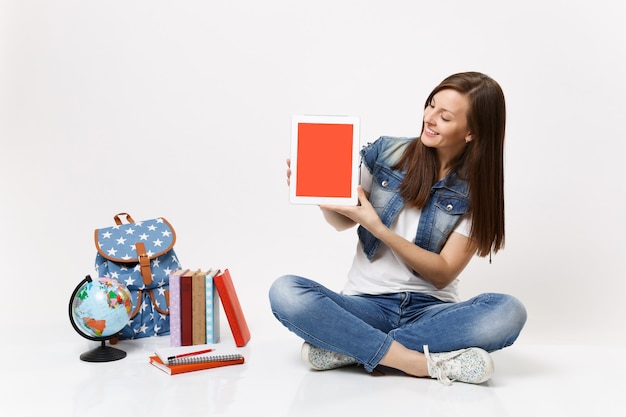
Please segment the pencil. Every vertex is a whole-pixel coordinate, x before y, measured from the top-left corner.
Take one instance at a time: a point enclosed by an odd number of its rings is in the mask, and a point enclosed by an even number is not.
[[[212,349],[205,349],[207,350],[203,350],[192,352],[190,352],[182,354],[171,356],[170,356],[166,359],[170,360],[183,357],[199,355],[205,353],[211,352],[214,350]]]

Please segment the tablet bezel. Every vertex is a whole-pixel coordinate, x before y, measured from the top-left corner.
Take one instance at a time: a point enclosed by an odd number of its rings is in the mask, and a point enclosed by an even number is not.
[[[291,159],[290,166],[291,170],[290,185],[290,203],[295,204],[299,204],[320,205],[324,204],[335,205],[357,205],[358,201],[357,192],[357,188],[359,183],[360,149],[360,137],[359,133],[360,121],[358,117],[352,116],[328,115],[292,115],[291,140]],[[326,196],[322,195],[318,196],[309,196],[297,195],[298,179],[298,146],[299,142],[298,137],[299,125],[303,123],[308,124],[331,124],[352,125],[351,177],[350,196],[346,197]],[[324,169],[323,164],[321,164],[320,169]]]

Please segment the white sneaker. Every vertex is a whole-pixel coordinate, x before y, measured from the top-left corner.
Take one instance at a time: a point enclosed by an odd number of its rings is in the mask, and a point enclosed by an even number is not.
[[[492,358],[485,350],[473,347],[450,352],[434,353],[430,353],[427,345],[424,345],[424,353],[426,357],[430,376],[437,379],[445,385],[450,385],[453,381],[457,381],[476,384],[482,383],[490,379],[494,372],[494,367]]]
[[[354,359],[345,355],[323,349],[312,345],[307,342],[304,342],[301,349],[301,356],[304,362],[310,366],[313,370],[328,370],[337,368],[356,364],[358,362]]]

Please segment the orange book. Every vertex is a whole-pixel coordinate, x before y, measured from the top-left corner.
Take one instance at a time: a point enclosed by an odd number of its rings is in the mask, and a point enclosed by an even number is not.
[[[229,270],[227,268],[225,271],[216,275],[213,279],[214,284],[216,288],[233,335],[237,347],[241,347],[246,345],[250,338],[250,332],[237,295]]]
[[[239,354],[232,355],[197,356],[189,358],[179,364],[174,364],[172,365],[164,363],[157,355],[150,356],[149,358],[150,364],[170,375],[173,375],[202,370],[232,365],[243,364],[245,360],[243,356]]]

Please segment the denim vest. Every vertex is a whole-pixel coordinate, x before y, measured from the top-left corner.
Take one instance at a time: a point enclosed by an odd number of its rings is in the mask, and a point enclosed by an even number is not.
[[[467,182],[459,179],[454,173],[450,173],[444,178],[440,180],[431,188],[430,197],[426,204],[422,209],[414,243],[427,250],[435,253],[439,253],[450,235],[463,216],[467,213],[469,206],[469,190]],[[374,142],[367,145],[361,150],[362,161],[372,174],[373,178],[369,201],[373,206],[384,224],[389,227],[404,206],[404,202],[398,190],[405,173],[391,168],[399,159],[408,145],[417,138],[399,138],[383,136]],[[357,232],[361,246],[369,260],[373,258],[381,241],[360,225]]]

